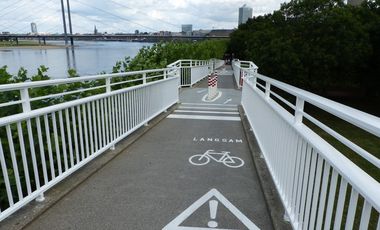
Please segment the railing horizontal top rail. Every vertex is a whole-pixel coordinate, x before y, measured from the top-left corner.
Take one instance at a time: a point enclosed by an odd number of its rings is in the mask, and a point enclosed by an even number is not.
[[[359,127],[379,137],[380,137],[380,119],[377,117],[372,115],[342,104],[301,89],[279,81],[251,71],[248,71],[251,75],[270,83],[270,84],[287,92],[295,96],[300,98],[309,103],[338,117]]]
[[[41,87],[55,85],[60,84],[64,84],[89,81],[105,79],[107,78],[122,77],[136,75],[140,75],[146,73],[151,73],[170,70],[174,69],[172,68],[163,68],[161,69],[144,70],[138,71],[133,71],[120,73],[106,74],[86,76],[71,78],[59,79],[55,79],[39,81],[27,82],[11,84],[6,84],[0,85],[0,92],[3,92],[29,88]]]
[[[133,86],[126,88],[117,90],[107,93],[99,94],[84,98],[79,99],[72,101],[64,102],[60,104],[55,105],[51,105],[51,106],[30,111],[27,113],[22,113],[6,117],[0,118],[0,127],[5,126],[5,125],[28,119],[31,119],[35,117],[54,112],[55,111],[62,110],[73,107],[93,101],[99,100],[99,99],[111,96],[141,88],[154,84],[158,83],[156,80],[155,82],[151,82],[144,84]],[[169,81],[175,78],[168,78],[160,81],[161,82]]]

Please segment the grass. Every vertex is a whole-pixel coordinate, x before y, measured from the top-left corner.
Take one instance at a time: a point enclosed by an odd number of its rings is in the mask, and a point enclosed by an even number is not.
[[[43,43],[39,44],[38,41],[21,40],[20,39],[17,45],[16,41],[12,40],[13,41],[0,41],[0,47],[8,47],[12,46],[16,47],[29,46],[38,46],[43,45]]]
[[[375,157],[380,158],[380,138],[361,129],[337,117],[315,107],[307,106],[305,110],[312,116],[331,128],[357,145],[364,149]],[[335,138],[330,135],[309,121],[305,120],[305,124],[320,136],[334,147],[376,180],[380,183],[380,172],[378,168],[374,165],[369,162],[358,154],[347,147]]]

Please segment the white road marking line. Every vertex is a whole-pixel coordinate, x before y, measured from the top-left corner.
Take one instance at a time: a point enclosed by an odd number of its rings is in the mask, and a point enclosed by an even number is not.
[[[179,106],[179,109],[192,109],[207,110],[214,110],[229,111],[238,111],[238,109],[236,108],[225,108],[209,107],[195,107],[183,106]]]
[[[231,98],[227,100],[222,104],[227,104],[229,102],[233,100]]]
[[[194,115],[186,115],[176,114],[172,114],[167,117],[167,118],[184,119],[202,120],[215,120],[232,121],[241,121],[240,117],[236,117],[220,116],[212,116]]]
[[[185,220],[189,217],[195,212],[202,206],[210,200],[216,200],[225,206],[244,226],[250,230],[259,230],[259,228],[250,220],[237,208],[225,197],[217,190],[214,188],[197,200],[173,220],[169,224],[165,226],[162,230],[176,230],[185,229],[190,230],[213,229],[215,228],[195,227],[191,227],[181,226]],[[218,227],[217,229],[222,229],[223,226]]]
[[[235,107],[239,105],[235,104],[213,104],[209,103],[211,104],[207,103],[208,104],[204,103],[181,103],[181,105],[196,105],[203,106],[201,105],[208,106],[220,106],[227,107],[225,106],[230,107],[235,106]]]
[[[212,111],[208,111],[192,110],[175,110],[174,112],[190,113],[199,113],[214,114],[224,114],[235,115],[239,115],[239,112],[226,112]]]

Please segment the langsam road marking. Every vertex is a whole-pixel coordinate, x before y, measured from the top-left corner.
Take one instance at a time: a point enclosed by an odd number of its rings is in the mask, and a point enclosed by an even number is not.
[[[242,224],[250,230],[259,230],[259,228],[251,221],[216,189],[214,188],[200,198],[191,205],[161,230],[203,230],[216,229],[215,227],[219,227],[217,229],[223,229],[223,226],[219,226],[217,222],[213,218],[217,213],[217,204],[220,203],[224,205]],[[208,217],[210,220],[208,223],[208,227],[194,227],[180,226],[188,217],[194,213],[203,205],[209,201],[210,208],[210,212]]]

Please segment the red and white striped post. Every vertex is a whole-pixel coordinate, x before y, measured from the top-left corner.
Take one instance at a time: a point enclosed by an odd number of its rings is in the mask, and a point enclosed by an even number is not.
[[[212,73],[208,78],[208,100],[212,100],[213,99],[218,95],[218,91],[217,87],[218,77],[216,73]]]

